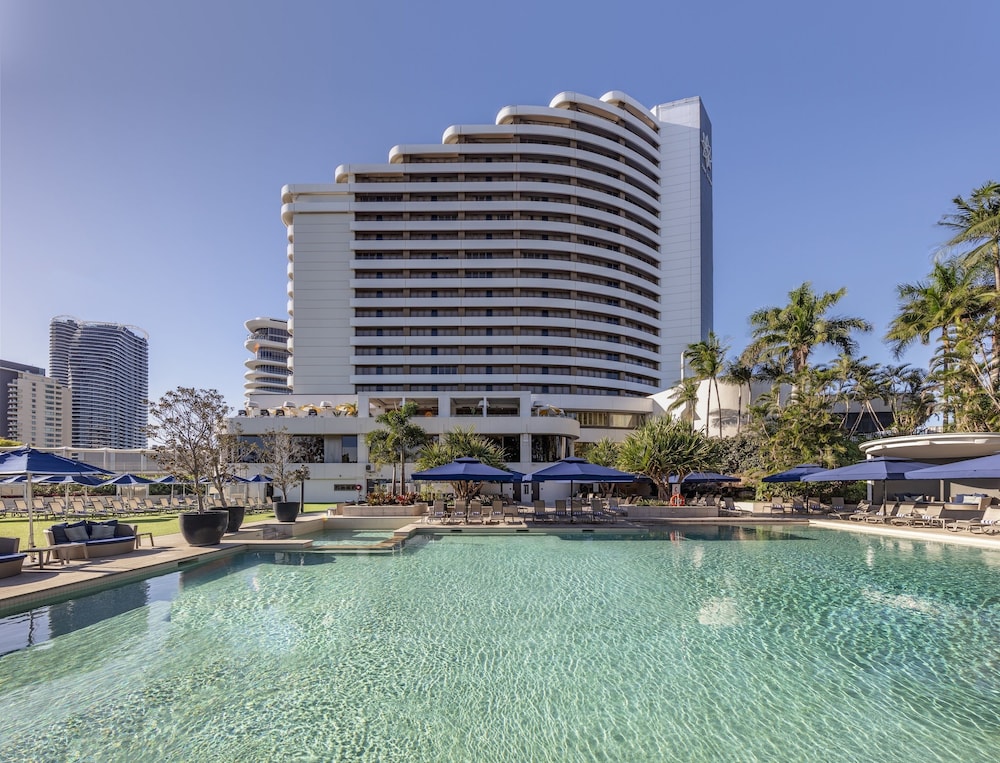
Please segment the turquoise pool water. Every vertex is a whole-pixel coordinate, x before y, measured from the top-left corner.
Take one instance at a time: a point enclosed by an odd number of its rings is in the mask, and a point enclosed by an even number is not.
[[[368,530],[327,532],[313,536],[305,536],[312,538],[314,547],[321,548],[327,546],[369,546],[394,537],[394,531]]]
[[[1000,746],[1000,552],[800,528],[694,528],[648,540],[454,535],[415,542],[398,555],[252,554],[0,621],[0,740],[20,760],[321,761],[995,761]]]

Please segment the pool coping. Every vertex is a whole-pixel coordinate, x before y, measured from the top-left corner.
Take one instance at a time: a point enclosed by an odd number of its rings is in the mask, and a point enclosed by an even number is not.
[[[183,569],[190,566],[256,549],[272,551],[311,551],[312,540],[301,536],[325,527],[325,518],[307,514],[294,524],[284,523],[276,530],[274,521],[252,524],[225,538],[219,546],[196,547],[188,546],[180,535],[158,536],[155,546],[138,548],[124,555],[72,561],[68,566],[50,562],[43,570],[26,562],[20,574],[0,580],[0,617],[12,614],[75,595]],[[864,534],[1000,550],[1000,534],[987,535],[928,528],[915,528],[801,517],[791,518],[750,517],[644,519],[636,522],[623,521],[604,525],[552,524],[445,525],[426,522],[421,518],[393,528],[393,537],[368,546],[334,546],[315,549],[317,553],[346,554],[397,553],[414,535],[431,534],[495,535],[512,536],[559,534],[639,534],[650,528],[703,524],[758,525],[805,525]]]

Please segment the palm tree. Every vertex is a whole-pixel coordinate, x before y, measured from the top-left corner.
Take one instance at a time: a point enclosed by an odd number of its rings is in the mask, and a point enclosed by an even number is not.
[[[400,493],[405,489],[405,464],[407,455],[424,444],[428,441],[428,435],[424,429],[410,421],[420,408],[416,403],[412,401],[404,403],[400,408],[386,411],[376,417],[376,421],[385,427],[385,446],[396,454],[400,468]],[[366,436],[366,440],[376,434],[374,430]],[[377,442],[380,436],[374,438]]]
[[[369,462],[379,469],[384,466],[392,465],[391,492],[396,495],[397,464],[396,460],[397,452],[389,445],[389,434],[388,430],[379,429],[368,432],[365,436]]]
[[[458,427],[443,434],[439,440],[427,443],[418,454],[416,465],[421,471],[448,464],[461,457],[471,457],[496,468],[507,469],[503,448],[486,437],[476,434],[473,428],[465,429]],[[456,496],[463,498],[468,498],[477,495],[482,486],[482,482],[472,482],[465,481],[450,483]]]
[[[706,404],[705,434],[708,434],[709,422],[711,411],[712,391],[714,387],[717,405],[719,436],[722,436],[723,419],[718,384],[718,379],[725,369],[725,355],[729,348],[721,343],[714,331],[710,331],[705,339],[699,342],[688,345],[684,352],[684,356],[699,380],[709,380],[709,386]]]
[[[597,465],[615,468],[617,468],[620,444],[608,437],[604,437],[592,444],[587,449],[584,455],[589,462]]]
[[[897,285],[897,313],[890,323],[885,337],[897,359],[915,341],[929,345],[933,336],[937,333],[937,347],[932,365],[938,368],[942,385],[942,414],[944,426],[948,426],[954,407],[954,375],[951,368],[956,359],[953,351],[959,331],[976,316],[981,315],[990,302],[991,295],[978,284],[974,272],[956,260],[943,260],[935,262],[927,281]]]
[[[967,200],[957,195],[953,200],[956,211],[943,217],[939,224],[954,231],[954,235],[946,244],[950,247],[970,247],[960,257],[962,264],[971,270],[992,270],[994,289],[1000,295],[1000,183],[989,181],[973,191]]]
[[[754,370],[752,366],[747,365],[736,359],[728,362],[722,380],[738,386],[737,422],[737,436],[741,433],[743,418],[743,392],[746,388],[748,407],[752,402],[752,389],[751,384],[754,379]]]
[[[675,474],[679,481],[692,471],[717,470],[720,456],[716,443],[684,422],[662,417],[649,420],[628,435],[620,447],[618,466],[622,470],[647,476],[656,485],[659,498],[666,498],[670,491],[670,476]]]
[[[750,315],[749,320],[753,330],[753,341],[744,354],[756,363],[762,359],[776,362],[788,369],[796,376],[808,367],[809,356],[819,345],[839,348],[843,354],[851,355],[857,350],[857,341],[850,335],[855,331],[868,332],[873,329],[869,322],[859,317],[829,317],[828,313],[846,293],[846,288],[816,295],[808,281],[789,293],[789,304],[783,307],[770,307],[759,309]]]
[[[667,409],[670,413],[681,408],[680,419],[693,427],[697,403],[699,396],[699,381],[694,378],[684,378],[677,387],[677,392]]]
[[[503,448],[488,438],[475,432],[474,428],[465,429],[457,427],[443,434],[440,439],[426,444],[419,452],[416,463],[421,471],[450,463],[461,457],[471,457],[477,459],[483,463],[498,468],[507,469]]]
[[[952,200],[956,211],[943,217],[938,224],[953,231],[954,235],[945,246],[964,250],[958,256],[959,263],[973,275],[982,274],[991,279],[995,298],[993,313],[991,364],[994,370],[991,376],[995,383],[1000,380],[1000,183],[989,181],[973,191],[967,200],[959,195]]]

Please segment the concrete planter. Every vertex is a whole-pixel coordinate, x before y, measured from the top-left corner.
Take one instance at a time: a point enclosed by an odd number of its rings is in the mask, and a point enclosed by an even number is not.
[[[229,519],[229,512],[225,510],[209,510],[201,513],[195,512],[184,512],[179,515],[179,526],[181,534],[190,546],[206,546],[219,544],[226,529]]]
[[[657,505],[630,505],[626,507],[629,519],[673,519],[696,518],[709,518],[718,517],[718,508],[709,506],[681,506]]]
[[[412,505],[344,505],[340,507],[341,516],[358,517],[375,517],[420,516],[426,509],[426,505],[422,506],[416,504]]]

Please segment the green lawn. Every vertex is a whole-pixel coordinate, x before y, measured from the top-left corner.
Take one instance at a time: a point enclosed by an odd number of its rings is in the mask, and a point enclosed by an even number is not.
[[[139,532],[152,532],[155,537],[179,533],[179,521],[176,514],[149,515],[138,515],[115,517],[124,523],[138,525]],[[0,518],[0,537],[19,537],[21,549],[28,547],[28,519],[19,517],[13,518],[9,517]],[[36,518],[34,522],[34,539],[36,545],[45,545],[44,530],[61,519],[56,520]],[[273,512],[267,511],[260,513],[247,513],[243,524],[273,519]],[[329,508],[327,504],[307,504],[305,506],[306,512],[319,512]],[[72,518],[68,521],[77,521]]]

